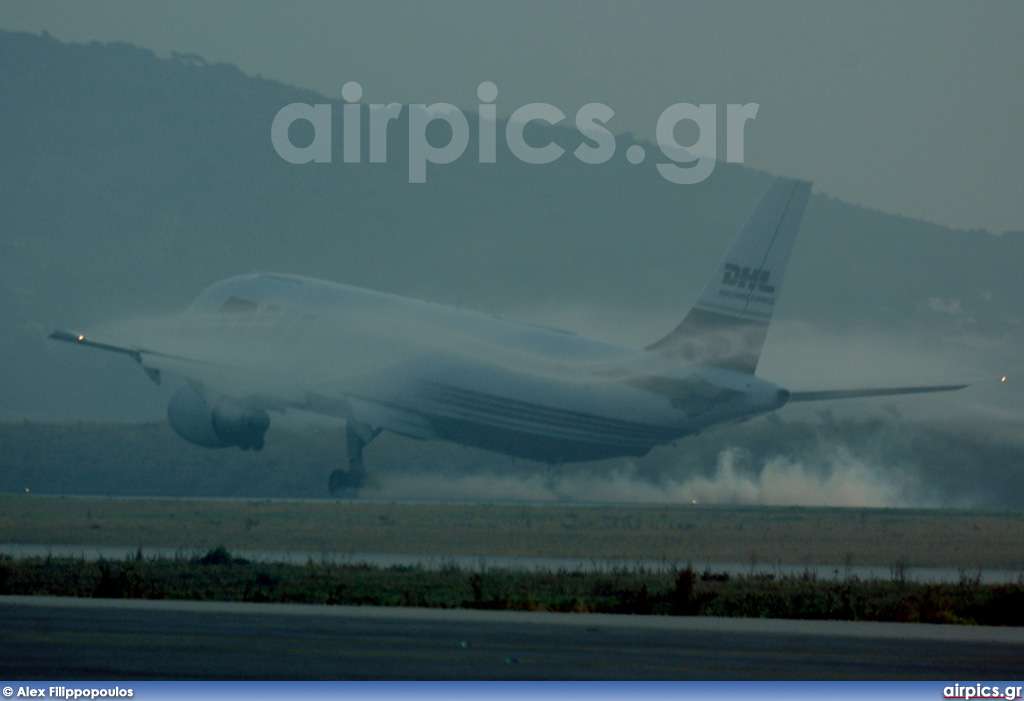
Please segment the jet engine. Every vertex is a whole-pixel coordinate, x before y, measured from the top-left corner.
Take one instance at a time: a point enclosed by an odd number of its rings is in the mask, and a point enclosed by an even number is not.
[[[243,450],[261,450],[264,445],[264,435],[270,424],[269,416],[264,410],[252,407],[229,397],[220,397],[211,402],[187,383],[175,392],[168,405],[168,419],[174,430],[184,439],[194,444],[210,448],[237,446]]]

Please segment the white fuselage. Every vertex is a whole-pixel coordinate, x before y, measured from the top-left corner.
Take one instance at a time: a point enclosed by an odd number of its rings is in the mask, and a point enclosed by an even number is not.
[[[644,454],[651,449],[718,423],[745,420],[785,405],[789,392],[746,373],[680,363],[662,355],[542,327],[318,280],[273,274],[235,277],[206,288],[188,310],[181,355],[194,360],[176,368],[173,353],[143,358],[144,364],[180,374],[238,397],[255,396],[264,407],[308,409],[419,438],[436,438],[547,462],[565,462]]]
[[[65,330],[53,331],[52,339],[129,355],[158,383],[166,373],[186,379],[168,403],[168,420],[180,436],[196,445],[261,450],[272,412],[296,408],[345,418],[349,471],[335,470],[329,483],[332,493],[347,493],[363,485],[362,450],[382,429],[419,439],[441,439],[552,463],[643,455],[653,448],[717,424],[747,420],[796,402],[954,391],[963,384],[792,392],[754,376],[811,187],[809,182],[777,176],[771,183],[691,309],[667,335],[641,350],[553,329],[318,280],[279,274],[244,275],[218,282],[201,293],[182,318],[131,324],[96,337]]]

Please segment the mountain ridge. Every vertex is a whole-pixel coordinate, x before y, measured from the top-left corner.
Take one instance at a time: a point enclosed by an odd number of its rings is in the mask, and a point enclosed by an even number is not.
[[[155,410],[146,386],[120,364],[53,347],[44,337],[55,326],[82,328],[128,316],[179,310],[206,285],[233,274],[273,270],[317,277],[535,321],[568,320],[575,330],[616,337],[614,323],[626,319],[637,346],[655,339],[684,314],[772,175],[721,162],[707,181],[693,186],[672,185],[655,172],[657,147],[617,134],[615,158],[603,165],[585,165],[567,153],[549,166],[521,164],[501,141],[495,165],[476,163],[476,115],[469,115],[471,138],[465,154],[453,164],[428,167],[426,184],[409,184],[407,108],[389,130],[387,164],[362,164],[341,163],[341,103],[276,81],[247,76],[234,66],[178,55],[166,59],[129,44],[65,44],[46,36],[1,32],[0,106],[0,156],[6,166],[0,173],[0,324],[1,329],[0,413],[123,416]],[[969,232],[876,211],[815,193],[809,206],[776,317],[837,334],[909,334],[944,345],[981,337],[986,359],[1021,367],[1018,355],[1024,299],[1016,266],[1024,257],[1024,232]],[[299,166],[286,163],[272,149],[269,126],[278,110],[294,102],[334,104],[334,162]],[[573,129],[531,123],[526,136],[531,143],[557,142],[569,151],[583,138]],[[625,149],[638,142],[649,155],[640,167],[624,162]]]

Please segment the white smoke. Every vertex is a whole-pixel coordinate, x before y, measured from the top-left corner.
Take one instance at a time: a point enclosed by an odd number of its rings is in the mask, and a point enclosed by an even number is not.
[[[419,472],[378,474],[374,498],[403,500],[438,499],[443,500],[605,503],[769,505],[778,506],[887,507],[913,506],[905,495],[912,492],[912,485],[900,483],[881,469],[857,458],[845,447],[833,447],[819,459],[802,461],[782,456],[768,458],[757,475],[739,468],[741,450],[727,447],[719,454],[714,475],[652,481],[639,475],[635,463],[629,462],[604,474],[577,470],[565,473],[497,474],[482,472],[458,475]]]
[[[735,466],[737,450],[729,448],[720,453],[714,478],[696,478],[682,485],[683,494],[700,503],[739,504],[786,506],[892,507],[908,505],[901,495],[903,490],[880,470],[854,457],[845,447],[834,448],[817,470],[811,469],[803,462],[780,456],[769,459],[757,477],[738,473]]]

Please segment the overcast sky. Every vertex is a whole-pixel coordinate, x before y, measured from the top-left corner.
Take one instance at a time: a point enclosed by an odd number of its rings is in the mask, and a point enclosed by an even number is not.
[[[486,79],[498,85],[498,114],[505,117],[522,104],[548,101],[571,117],[582,103],[602,102],[616,111],[609,128],[653,140],[658,115],[672,103],[759,103],[757,118],[746,126],[745,163],[778,174],[814,179],[817,190],[881,210],[962,228],[984,227],[995,233],[1024,229],[1024,40],[1024,3],[1016,2],[607,2],[557,1],[521,2],[270,2],[266,0],[191,0],[151,5],[133,1],[50,2],[4,0],[0,7],[0,29],[46,32],[66,42],[127,41],[167,56],[176,51],[234,64],[244,72],[314,89],[336,99],[347,80],[361,83],[364,102],[451,102],[465,109],[476,109],[478,84]],[[720,128],[718,153],[724,158],[724,128]]]

